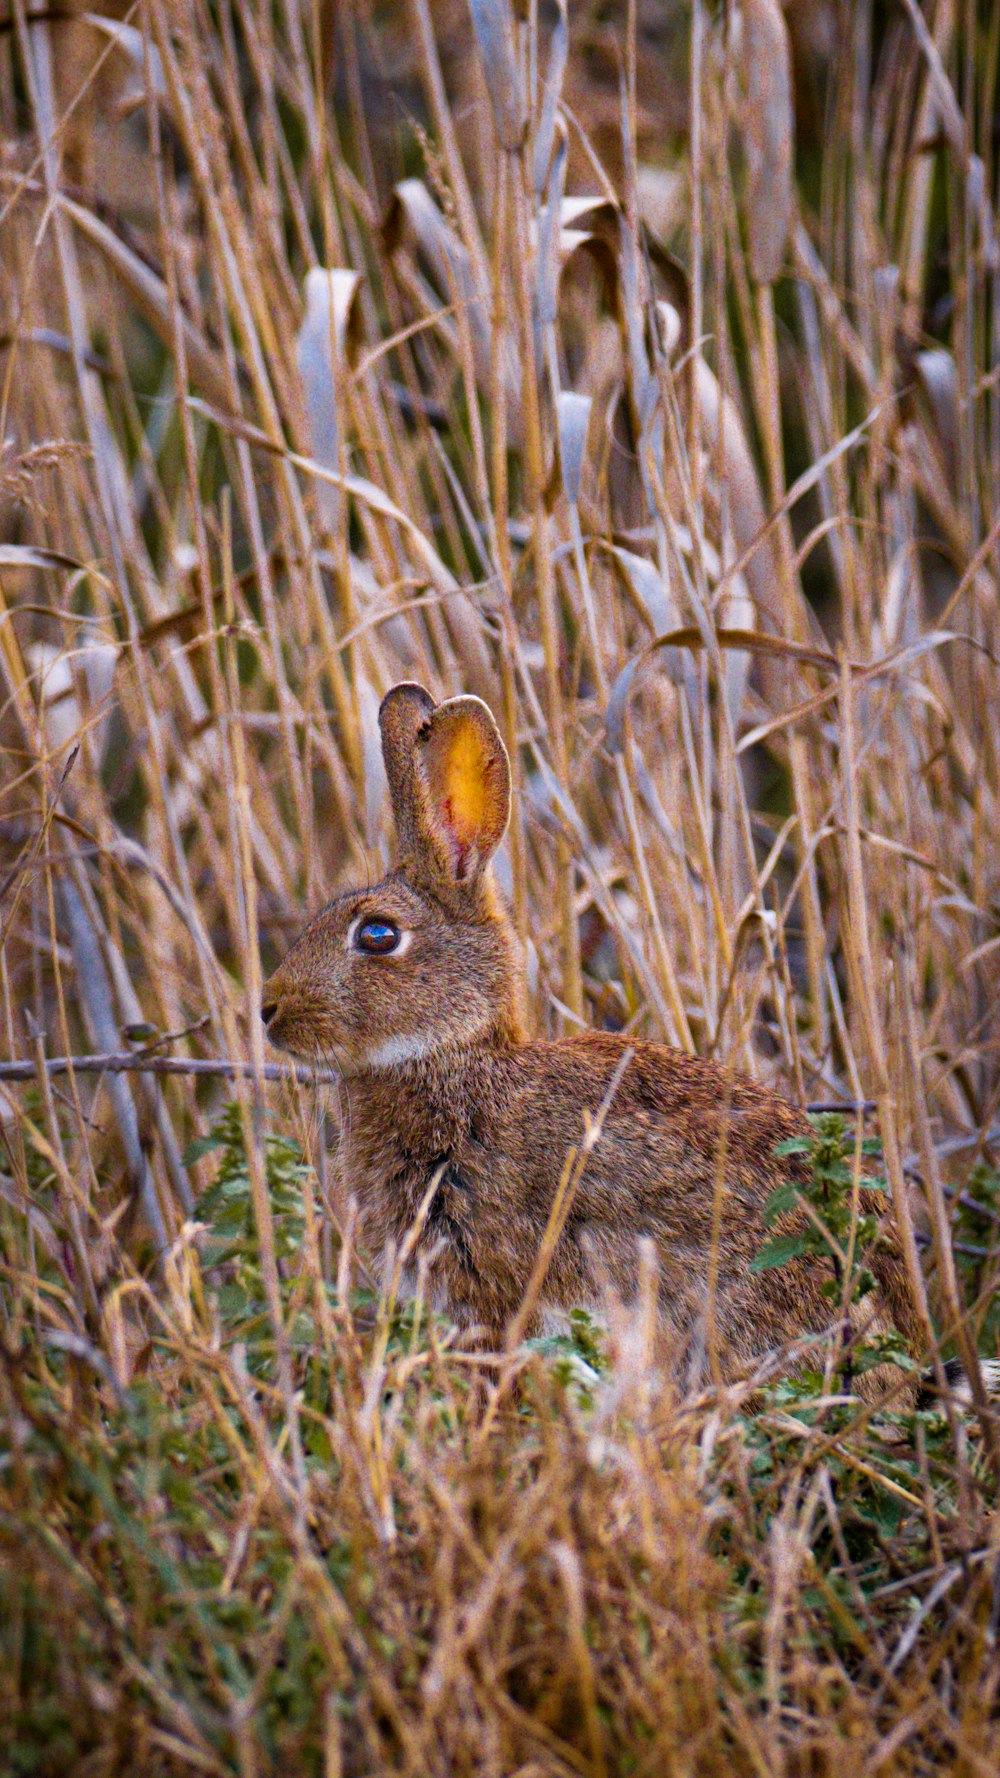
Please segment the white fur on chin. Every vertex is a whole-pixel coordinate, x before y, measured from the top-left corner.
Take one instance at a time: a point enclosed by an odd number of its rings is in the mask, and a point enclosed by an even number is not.
[[[387,1070],[412,1061],[424,1059],[431,1054],[435,1046],[433,1040],[426,1034],[415,1033],[410,1035],[388,1038],[365,1055],[365,1066],[372,1070]]]

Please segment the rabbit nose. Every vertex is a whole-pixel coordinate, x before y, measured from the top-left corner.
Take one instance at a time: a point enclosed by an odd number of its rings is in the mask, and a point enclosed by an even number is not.
[[[269,1027],[277,1011],[278,1004],[276,1000],[272,999],[263,1001],[261,1007],[261,1017],[265,1027]]]

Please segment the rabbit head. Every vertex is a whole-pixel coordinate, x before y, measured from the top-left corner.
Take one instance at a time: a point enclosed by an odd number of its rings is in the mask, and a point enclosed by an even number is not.
[[[492,879],[490,862],[504,835],[510,815],[511,781],[508,755],[492,715],[482,700],[466,695],[436,705],[421,685],[403,683],[390,690],[379,711],[380,731],[399,850],[398,866],[376,886],[349,890],[333,900],[311,922],[263,990],[262,1014],[271,1042],[297,1055],[328,1058],[348,1074],[384,1070],[478,1043],[514,1044],[522,1035],[522,979],[516,941]]]

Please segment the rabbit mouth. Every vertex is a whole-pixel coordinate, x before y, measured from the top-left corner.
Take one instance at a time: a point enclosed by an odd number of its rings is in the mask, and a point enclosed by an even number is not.
[[[297,1004],[293,1007],[269,1004],[266,1000],[261,1012],[268,1039],[273,1047],[298,1059],[315,1062],[321,1061],[338,1067],[342,1064],[341,1047],[332,1033],[324,1029],[325,1022],[322,1008],[318,1005]]]

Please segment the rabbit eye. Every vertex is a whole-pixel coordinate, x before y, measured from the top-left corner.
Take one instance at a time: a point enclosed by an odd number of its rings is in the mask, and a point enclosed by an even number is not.
[[[372,955],[385,955],[394,952],[400,943],[400,930],[392,921],[373,918],[364,921],[360,924],[355,935],[355,947],[364,953]]]

